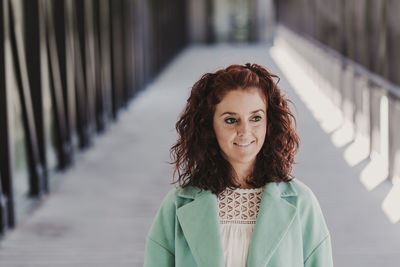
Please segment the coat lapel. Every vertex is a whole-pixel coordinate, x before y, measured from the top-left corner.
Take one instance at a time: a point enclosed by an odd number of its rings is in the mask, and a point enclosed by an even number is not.
[[[216,196],[209,191],[202,191],[201,193],[196,189],[192,187],[189,187],[182,190],[180,194],[181,197],[189,198],[193,198],[193,200],[177,209],[177,216],[187,242],[194,258],[198,265],[206,267],[210,266],[217,267],[224,267],[224,262],[222,244],[219,226],[217,202]]]
[[[284,198],[298,195],[290,183],[281,183],[278,185],[275,183],[267,183],[265,186],[255,227],[253,232],[249,250],[248,261],[248,266],[266,266],[270,260],[273,254],[294,220],[296,213],[296,207],[291,204],[287,201]]]
[[[199,266],[203,266],[224,267],[224,256],[219,224],[217,201],[216,196],[207,190],[200,191],[199,189],[192,187],[183,188],[179,195],[181,197],[188,198],[193,200],[177,209],[177,216],[187,242],[195,260]],[[288,230],[294,219],[296,214],[296,208],[283,198],[297,196],[296,192],[290,183],[267,183],[264,188],[264,192],[262,197],[255,227],[253,232],[248,255],[248,266],[266,266],[280,242]]]

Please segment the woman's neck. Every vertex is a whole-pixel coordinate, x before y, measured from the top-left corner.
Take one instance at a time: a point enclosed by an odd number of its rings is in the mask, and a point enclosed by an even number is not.
[[[240,188],[246,189],[251,188],[251,187],[247,185],[246,181],[252,174],[254,166],[254,161],[253,163],[247,164],[239,163],[235,164],[231,164],[234,169],[236,175],[235,176],[235,181],[240,184]]]

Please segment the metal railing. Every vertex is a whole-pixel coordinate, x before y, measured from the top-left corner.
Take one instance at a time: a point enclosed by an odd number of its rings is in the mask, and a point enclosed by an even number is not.
[[[311,38],[298,34],[280,24],[277,31],[277,35],[285,40],[310,67],[307,71],[317,83],[321,80],[328,81],[329,87],[321,84],[320,88],[342,111],[343,117],[352,123],[354,130],[354,139],[358,135],[366,136],[369,140],[369,155],[372,160],[379,158],[384,161],[386,165],[385,176],[393,182],[398,181],[400,174],[400,87],[371,72],[359,64],[343,56],[327,46]]]
[[[163,68],[187,44],[186,29],[186,0],[159,1],[134,0],[56,0],[0,0],[0,7],[0,234],[18,222],[17,214],[27,214],[30,210],[15,212],[18,207],[31,206],[20,203],[31,203],[50,191],[55,173],[71,166],[78,152],[91,146],[96,135],[107,129],[107,125],[117,119],[119,113],[139,91],[157,75]]]

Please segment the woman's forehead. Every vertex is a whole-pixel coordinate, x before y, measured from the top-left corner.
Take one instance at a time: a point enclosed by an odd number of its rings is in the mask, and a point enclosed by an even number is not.
[[[263,93],[260,89],[256,88],[247,88],[243,90],[243,89],[229,91],[225,94],[221,101],[216,105],[216,111],[222,112],[241,113],[252,113],[255,111],[260,110],[266,111],[266,102],[265,97]]]

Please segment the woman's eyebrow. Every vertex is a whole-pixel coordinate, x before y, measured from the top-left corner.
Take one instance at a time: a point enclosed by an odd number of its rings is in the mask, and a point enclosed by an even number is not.
[[[252,111],[251,114],[252,114],[256,113],[260,111],[264,113],[265,115],[265,113],[263,109],[257,109],[259,110]]]
[[[237,115],[237,113],[233,112],[225,112],[220,115],[220,116],[227,115],[225,114],[232,115]],[[252,114],[256,113],[260,111],[264,113],[265,114],[264,110],[263,109],[259,109],[251,112],[249,113]]]

